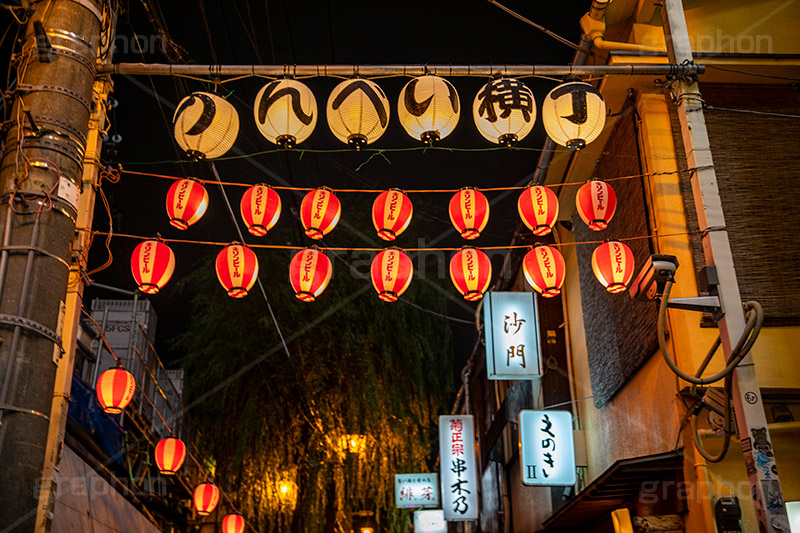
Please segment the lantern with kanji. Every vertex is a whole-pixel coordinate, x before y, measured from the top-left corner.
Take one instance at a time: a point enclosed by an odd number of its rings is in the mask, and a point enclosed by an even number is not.
[[[170,218],[170,224],[178,229],[185,230],[190,226],[197,222],[204,214],[208,206],[209,197],[207,192],[203,185],[194,180],[188,179],[184,179],[174,182],[167,193],[166,206],[167,212]]]
[[[161,474],[170,475],[175,474],[182,465],[186,457],[186,447],[180,438],[168,437],[158,441],[155,450],[155,460]]]
[[[222,533],[243,533],[245,528],[245,522],[244,518],[240,515],[236,514],[229,514],[224,517],[222,521]]]
[[[575,151],[583,149],[586,145],[596,139],[604,129],[606,115],[606,109],[604,101],[599,91],[590,84],[578,81],[564,83],[556,87],[546,96],[542,106],[542,118],[546,132],[555,143]]]
[[[518,200],[518,211],[521,218],[527,227],[533,231],[534,235],[539,236],[544,236],[550,234],[558,216],[559,208],[558,200],[556,194],[549,188],[545,186],[528,186],[521,194]]]
[[[341,204],[335,194],[329,188],[321,187],[308,192],[303,199],[300,208],[300,214],[301,222],[305,230],[305,234],[309,237],[316,240],[321,239],[335,228],[341,216]]]
[[[389,241],[393,240],[404,231],[405,231],[409,224],[413,213],[413,208],[410,198],[398,189],[391,189],[380,193],[374,202],[372,210],[372,220],[380,238]]]
[[[463,238],[471,240],[480,236],[488,221],[490,209],[489,204],[484,194],[475,188],[470,187],[466,187],[454,194],[450,201],[449,208],[449,213],[451,221],[454,226],[459,232]]]
[[[612,187],[606,182],[599,180],[591,180],[581,186],[576,195],[576,205],[579,215],[589,228],[595,231],[600,231],[606,228],[613,216],[615,211],[617,202],[615,193]]]
[[[221,250],[216,259],[216,271],[219,282],[226,290],[228,295],[234,298],[241,298],[246,296],[257,280],[259,268],[258,261],[253,251],[245,245],[237,243],[232,243]]]
[[[520,81],[512,78],[502,77],[488,82],[477,94],[473,103],[473,116],[477,127],[482,136],[495,143],[508,146],[512,145],[521,140],[530,133],[534,125],[536,117],[536,110],[535,101],[532,91]]]
[[[460,114],[460,106],[458,94],[452,84],[443,78],[431,75],[426,75],[412,79],[407,83],[401,91],[398,102],[398,117],[405,131],[414,138],[429,144],[444,138],[452,132],[458,122]]]
[[[481,299],[488,288],[492,277],[492,270],[491,261],[485,253],[473,247],[464,247],[452,256],[449,267],[451,280],[459,292],[469,301],[476,301]]]
[[[222,156],[233,146],[239,131],[239,118],[235,108],[225,99],[215,94],[204,92],[195,92],[186,97],[178,104],[173,118],[174,128],[174,136],[178,144],[192,159],[210,159]]]
[[[150,239],[142,242],[134,248],[131,258],[131,271],[140,291],[147,294],[156,294],[170,279],[175,269],[175,256],[171,249],[165,244],[156,239]]]
[[[553,297],[559,295],[565,278],[566,267],[562,254],[555,248],[545,245],[538,245],[527,253],[523,260],[523,270],[525,278],[531,286],[545,298]]]
[[[281,213],[281,202],[280,197],[272,187],[262,184],[257,184],[247,189],[242,198],[240,204],[240,210],[243,220],[247,226],[250,233],[256,236],[264,236],[277,222]]]
[[[202,483],[195,488],[193,495],[193,501],[196,512],[200,516],[208,516],[213,512],[219,503],[220,493],[218,487],[211,483]]]
[[[306,248],[295,254],[290,263],[289,272],[290,282],[298,299],[305,302],[312,302],[325,290],[332,276],[332,265],[330,259],[323,253],[315,248]]]
[[[332,133],[340,140],[358,149],[377,140],[386,130],[389,119],[389,102],[381,88],[374,82],[360,78],[352,78],[344,81],[334,88],[327,102],[327,120]]]
[[[120,414],[133,398],[136,386],[133,375],[121,368],[112,368],[101,373],[97,380],[96,389],[97,398],[104,412],[111,414]]]
[[[317,121],[317,102],[312,92],[305,84],[293,79],[282,79],[272,81],[263,87],[256,96],[254,108],[254,117],[260,133],[271,142],[288,149],[306,140],[312,133]]]
[[[617,293],[625,291],[633,275],[635,267],[635,262],[633,253],[627,245],[618,241],[609,241],[597,246],[592,255],[592,268],[597,279],[611,293]]]
[[[371,276],[373,285],[377,292],[380,299],[387,302],[395,302],[406,290],[410,284],[413,274],[413,264],[408,255],[398,248],[389,248],[376,255],[372,262],[371,269]]]

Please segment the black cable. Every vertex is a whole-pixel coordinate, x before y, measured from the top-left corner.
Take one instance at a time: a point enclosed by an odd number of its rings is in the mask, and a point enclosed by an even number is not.
[[[795,82],[800,82],[800,78],[795,78],[780,76],[771,75],[740,70],[716,66],[714,65],[706,64],[705,67],[708,68],[723,71],[736,73],[750,76],[784,80]]]

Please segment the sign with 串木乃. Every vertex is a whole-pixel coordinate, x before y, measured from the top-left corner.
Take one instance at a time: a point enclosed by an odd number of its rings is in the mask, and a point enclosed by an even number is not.
[[[471,415],[439,416],[439,425],[442,507],[446,521],[461,521],[476,520],[478,516],[478,493],[476,463],[474,440],[474,421]]]
[[[529,379],[542,376],[539,342],[538,319],[534,292],[489,292],[485,295],[483,305],[487,377],[494,380],[507,379]]]
[[[435,510],[426,510],[414,512],[414,533],[447,533],[448,530],[443,511],[440,509]]]
[[[436,473],[417,473],[413,474],[395,474],[395,503],[398,508],[439,507],[439,498],[438,477]]]
[[[572,414],[568,411],[548,411],[522,410],[519,414],[519,432],[522,482],[526,485],[541,486],[567,486],[576,484],[576,464]]]

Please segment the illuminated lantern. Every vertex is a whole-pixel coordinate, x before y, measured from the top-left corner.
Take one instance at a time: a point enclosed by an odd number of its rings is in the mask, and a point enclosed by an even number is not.
[[[389,248],[376,255],[372,262],[371,271],[372,283],[377,292],[380,299],[387,302],[395,302],[406,290],[410,284],[413,274],[413,264],[408,255],[398,248]]]
[[[306,248],[295,254],[291,261],[289,270],[290,282],[298,299],[305,302],[312,302],[325,290],[332,276],[332,265],[330,259],[323,253],[315,248]]]
[[[341,205],[335,194],[329,188],[321,187],[308,192],[303,199],[300,208],[300,214],[301,222],[305,230],[305,234],[309,237],[316,240],[321,239],[335,228],[341,216]]]
[[[582,82],[567,82],[556,87],[546,96],[542,106],[542,118],[547,134],[554,142],[571,150],[580,150],[598,137],[604,128],[606,116],[606,109],[604,101],[598,90],[590,84]]]
[[[208,483],[202,483],[195,488],[193,495],[193,501],[196,511],[199,516],[208,516],[213,512],[219,503],[220,495],[219,489],[214,484]]]
[[[232,243],[221,250],[216,259],[216,271],[219,282],[226,290],[228,295],[234,298],[241,298],[246,296],[257,280],[259,266],[255,253],[244,244]]]
[[[627,245],[618,241],[609,241],[598,246],[594,251],[592,257],[592,267],[596,277],[608,292],[616,293],[625,291],[633,275],[635,264],[633,252]]]
[[[460,104],[458,95],[454,87],[446,80],[437,76],[427,75],[410,80],[400,92],[398,103],[398,117],[405,131],[412,137],[429,144],[444,138],[452,132],[460,118]]]
[[[605,229],[613,217],[616,207],[616,196],[612,187],[605,182],[598,180],[591,180],[580,187],[576,195],[576,205],[579,215],[589,228],[595,231],[600,231]]]
[[[243,533],[245,528],[245,521],[243,517],[237,514],[229,514],[224,517],[222,521],[222,533]]]
[[[261,89],[255,98],[254,113],[256,124],[261,134],[271,142],[285,148],[290,148],[306,140],[312,133],[317,121],[317,104],[314,95],[306,85],[293,79],[283,79],[270,82]]]
[[[250,233],[256,236],[264,236],[277,222],[281,213],[281,202],[280,197],[273,188],[263,184],[257,184],[247,189],[242,198],[240,204],[240,209],[241,215]]]
[[[449,270],[451,279],[458,291],[469,301],[476,301],[481,299],[488,288],[492,277],[492,269],[490,260],[484,252],[472,247],[464,247],[451,258]]]
[[[484,194],[475,188],[467,187],[454,194],[450,201],[449,208],[450,219],[455,228],[457,229],[463,238],[471,240],[480,236],[480,232],[484,229],[488,221],[490,209],[489,204]]]
[[[201,183],[190,179],[183,179],[175,182],[170,188],[167,194],[166,205],[167,212],[170,218],[170,224],[176,228],[182,230],[186,230],[190,226],[197,222],[204,214],[208,206],[209,198],[208,193]]]
[[[234,107],[225,99],[217,95],[205,92],[195,92],[184,98],[178,105],[173,117],[175,139],[181,148],[193,159],[210,159],[222,156],[233,146],[239,131],[239,117]]]
[[[372,212],[372,220],[379,237],[384,240],[391,241],[407,229],[413,213],[413,208],[410,198],[398,189],[391,189],[381,193],[374,202]]]
[[[534,96],[531,90],[521,82],[512,78],[505,77],[495,79],[486,84],[477,94],[473,103],[473,114],[476,125],[481,135],[490,141],[498,144],[507,146],[512,145],[521,140],[530,133],[534,125],[536,117],[536,109]]]
[[[539,245],[527,253],[523,260],[523,270],[525,278],[531,286],[545,298],[553,297],[559,295],[565,278],[565,262],[561,253],[555,248],[545,245]]]
[[[375,83],[366,79],[354,78],[342,82],[334,88],[327,102],[327,119],[332,133],[340,140],[358,149],[377,140],[386,130],[389,119],[389,102],[381,88]]]
[[[175,256],[171,249],[165,244],[156,239],[150,239],[142,242],[135,247],[131,257],[131,271],[140,291],[147,294],[156,294],[170,279],[175,269]]]
[[[543,186],[528,186],[521,194],[518,200],[518,211],[521,218],[527,227],[533,231],[534,235],[539,236],[544,236],[550,234],[558,216],[559,208],[558,200],[556,195],[550,188]]]
[[[106,413],[113,414],[119,414],[131,401],[135,391],[136,385],[132,374],[121,368],[112,368],[101,373],[97,380],[96,389],[96,395],[101,406]]]
[[[155,460],[161,474],[170,475],[175,474],[182,465],[186,457],[186,447],[182,440],[173,437],[169,437],[160,440],[157,444],[155,450]]]

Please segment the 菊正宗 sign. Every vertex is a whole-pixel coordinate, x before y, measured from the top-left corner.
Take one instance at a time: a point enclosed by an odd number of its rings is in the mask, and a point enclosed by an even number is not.
[[[395,474],[395,503],[398,508],[439,507],[439,496],[438,477],[436,473],[417,473],[413,474]]]
[[[522,410],[519,414],[519,431],[522,481],[525,485],[544,486],[567,486],[576,484],[576,466],[572,414],[568,411],[548,411]]]
[[[540,360],[538,321],[534,293],[530,292],[488,292],[485,296],[483,305],[486,348],[486,356],[487,378],[492,379],[528,379],[541,376],[542,372]]]
[[[471,415],[439,416],[442,510],[447,521],[459,521],[476,520],[478,516],[478,494],[475,449],[474,444],[474,421]]]

